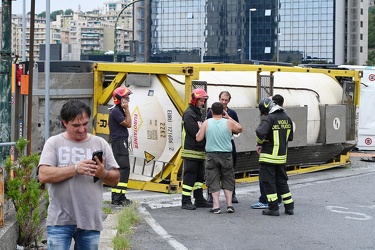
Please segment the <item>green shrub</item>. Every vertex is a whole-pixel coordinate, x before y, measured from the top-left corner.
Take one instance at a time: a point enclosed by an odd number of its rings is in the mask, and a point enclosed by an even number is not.
[[[29,143],[26,139],[22,138],[16,142],[16,149],[19,155],[18,159],[13,162],[8,156],[5,163],[6,167],[5,169],[8,173],[6,183],[6,196],[12,200],[16,211],[16,218],[19,225],[19,230],[18,245],[22,246],[29,249],[37,245],[37,243],[41,238],[45,229],[44,228],[41,223],[42,215],[43,217],[42,211],[46,211],[44,206],[47,206],[46,197],[48,197],[47,191],[41,188],[42,184],[37,180],[36,175],[37,168],[40,156],[38,154],[26,155],[23,154],[28,143]]]

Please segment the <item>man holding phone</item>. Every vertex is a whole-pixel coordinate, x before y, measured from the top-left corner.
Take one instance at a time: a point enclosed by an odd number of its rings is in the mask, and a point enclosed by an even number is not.
[[[73,238],[75,242],[75,249],[98,249],[100,232],[103,228],[102,219],[103,182],[114,187],[118,183],[120,174],[118,170],[118,165],[110,147],[104,139],[88,133],[91,111],[88,105],[78,100],[69,100],[63,106],[60,112],[61,122],[67,131],[51,137],[45,143],[40,159],[38,169],[38,177],[41,183],[48,183],[49,202],[47,220],[47,249],[69,249]],[[102,162],[95,156],[93,161],[91,155],[98,150],[103,151]],[[93,177],[97,177],[102,181],[93,182]]]
[[[129,135],[128,128],[131,128],[131,117],[128,105],[130,101],[129,95],[133,93],[127,88],[122,86],[115,89],[112,94],[115,106],[110,111],[108,124],[109,126],[111,143],[113,152],[116,160],[120,167],[120,180],[117,186],[112,188],[112,204],[118,206],[126,206],[132,203],[126,196],[127,189],[130,172],[130,166],[128,146],[128,139]]]

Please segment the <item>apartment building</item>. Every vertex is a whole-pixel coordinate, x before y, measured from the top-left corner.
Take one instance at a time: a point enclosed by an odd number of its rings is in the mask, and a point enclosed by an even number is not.
[[[22,53],[22,36],[23,30],[22,19],[22,15],[12,15],[12,53],[21,57]],[[34,60],[39,60],[40,50],[40,44],[45,44],[46,38],[46,22],[45,18],[42,18],[35,16],[34,20]],[[51,25],[50,32],[50,38],[51,44],[55,44],[60,43],[60,31],[58,27]],[[26,16],[26,58],[29,58],[30,42],[30,16]]]
[[[130,53],[131,45],[133,38],[133,13],[132,8],[123,8],[132,1],[126,0],[121,0],[114,2],[105,2],[102,9],[95,9],[85,13],[79,10],[71,15],[57,15],[56,20],[50,24],[51,44],[58,43],[62,44],[61,60],[80,60],[80,56],[85,53],[102,52],[110,51],[114,50],[114,44],[117,44],[117,53]],[[39,44],[44,44],[46,39],[46,19],[35,16],[34,28],[34,60],[39,60],[40,48]],[[22,15],[13,15],[12,18],[13,33],[12,38],[12,51],[17,55],[21,55],[22,51]],[[30,16],[26,16],[26,57],[29,58],[30,30]]]

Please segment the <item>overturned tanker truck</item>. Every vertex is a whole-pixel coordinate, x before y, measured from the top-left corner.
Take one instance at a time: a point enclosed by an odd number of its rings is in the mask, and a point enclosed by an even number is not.
[[[190,63],[182,64],[112,63],[94,63],[93,132],[107,139],[109,134],[107,123],[108,119],[108,108],[113,105],[112,91],[119,86],[125,85],[133,92],[129,106],[132,120],[129,142],[131,171],[129,188],[148,190],[168,193],[181,192],[183,162],[181,156],[181,116],[190,99],[192,88],[204,88],[209,96],[207,107],[217,100],[219,93],[224,90],[229,91],[232,96],[229,106],[236,111],[244,128],[242,133],[234,138],[237,150],[237,164],[235,170],[237,182],[256,181],[258,175],[255,130],[261,120],[257,104],[261,98],[280,93],[285,99],[284,108],[293,121],[294,129],[294,140],[289,143],[287,167],[289,174],[307,172],[350,164],[349,151],[356,146],[357,138],[358,108],[361,71],[340,69],[334,70],[291,67],[286,66]]]

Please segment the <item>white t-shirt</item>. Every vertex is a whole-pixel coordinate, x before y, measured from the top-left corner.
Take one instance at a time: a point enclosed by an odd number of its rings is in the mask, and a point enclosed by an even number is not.
[[[102,211],[103,189],[103,182],[100,180],[94,183],[92,176],[82,175],[76,175],[71,178],[65,180],[59,183],[48,183],[49,201],[48,214],[46,224],[47,226],[68,225],[76,225],[80,229],[102,231]],[[89,139],[83,142],[77,142],[71,141],[64,137],[62,133],[51,137],[46,141],[40,159],[39,165],[48,165],[52,167],[61,167],[72,166],[85,159],[92,159],[92,154],[94,151],[101,150],[106,161],[105,169],[119,168],[112,151],[107,141],[100,137],[89,134]]]

